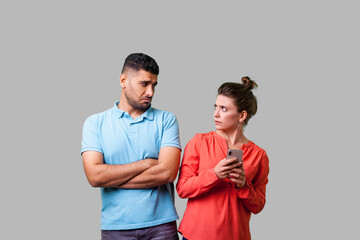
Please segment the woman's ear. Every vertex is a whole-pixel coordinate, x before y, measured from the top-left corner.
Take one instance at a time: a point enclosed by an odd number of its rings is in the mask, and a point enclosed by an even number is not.
[[[247,114],[248,116],[247,111],[243,110],[240,114],[240,116],[239,120],[240,124],[244,125],[245,123],[246,118],[247,120]]]

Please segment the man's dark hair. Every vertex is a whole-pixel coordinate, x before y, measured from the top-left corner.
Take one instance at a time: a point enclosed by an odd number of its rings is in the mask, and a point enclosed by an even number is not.
[[[122,71],[122,73],[128,69],[132,69],[137,71],[142,70],[144,70],[153,74],[158,75],[159,73],[159,68],[155,60],[151,57],[145,54],[141,53],[131,53],[125,60],[124,65]]]

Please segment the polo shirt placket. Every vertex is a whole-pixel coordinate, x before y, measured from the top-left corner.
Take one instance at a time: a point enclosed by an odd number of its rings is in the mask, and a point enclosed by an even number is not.
[[[131,116],[127,115],[129,121],[128,124],[128,131],[130,138],[130,143],[132,148],[135,152],[139,152],[138,151],[137,147],[139,142],[138,136],[139,137],[138,131],[141,131],[142,124],[141,124],[144,120],[145,119],[141,116],[140,116],[134,120]]]

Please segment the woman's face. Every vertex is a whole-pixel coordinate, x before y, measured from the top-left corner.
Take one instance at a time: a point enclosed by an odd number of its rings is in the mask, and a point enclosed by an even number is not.
[[[223,95],[218,95],[216,101],[214,105],[215,106],[214,113],[214,119],[217,131],[218,130],[226,131],[235,129],[238,125],[240,120],[240,113],[237,112],[237,109],[234,103],[232,98],[227,97]]]

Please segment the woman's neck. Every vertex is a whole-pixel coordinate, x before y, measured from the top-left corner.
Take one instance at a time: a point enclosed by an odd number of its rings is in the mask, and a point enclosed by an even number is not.
[[[236,129],[232,131],[227,131],[217,130],[216,132],[222,137],[226,139],[228,146],[229,149],[233,149],[240,148],[243,144],[247,144],[249,141],[243,133],[243,130],[241,129]]]

